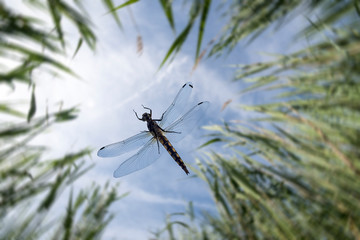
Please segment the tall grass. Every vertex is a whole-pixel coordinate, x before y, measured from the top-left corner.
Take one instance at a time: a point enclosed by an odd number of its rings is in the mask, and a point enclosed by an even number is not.
[[[26,104],[30,107],[25,111],[17,108],[18,102],[4,99],[0,104],[0,239],[100,239],[104,229],[113,216],[108,210],[109,206],[120,197],[115,188],[94,184],[88,189],[70,189],[71,185],[92,167],[86,160],[89,159],[90,149],[82,149],[51,160],[43,156],[50,150],[43,146],[37,146],[33,144],[33,139],[40,135],[45,135],[45,130],[58,124],[76,119],[79,109],[75,108],[63,109],[53,112],[37,113],[36,90],[36,77],[33,72],[45,72],[55,75],[76,75],[72,70],[57,60],[59,55],[64,55],[67,46],[61,20],[65,17],[71,20],[79,32],[79,41],[74,53],[75,55],[84,41],[94,50],[96,37],[91,29],[89,20],[85,17],[85,13],[81,10],[80,1],[75,1],[75,7],[71,7],[64,1],[47,1],[34,0],[26,2],[47,12],[53,21],[53,30],[43,23],[41,19],[25,15],[17,10],[12,10],[5,3],[0,2],[0,82],[0,88],[12,88],[15,93],[20,84],[25,84],[29,86],[30,98]],[[63,209],[57,200],[67,188],[70,193],[67,205]]]

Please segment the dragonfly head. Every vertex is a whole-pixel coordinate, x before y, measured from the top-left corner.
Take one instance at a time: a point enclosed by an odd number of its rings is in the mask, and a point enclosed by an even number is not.
[[[151,114],[147,113],[143,113],[141,120],[143,121],[147,121],[147,120],[151,119]]]
[[[152,115],[151,112],[150,110],[150,113],[144,113],[142,116],[142,118],[139,118],[136,112],[134,111],[136,110],[133,110],[137,118],[142,121],[146,121],[151,120]]]

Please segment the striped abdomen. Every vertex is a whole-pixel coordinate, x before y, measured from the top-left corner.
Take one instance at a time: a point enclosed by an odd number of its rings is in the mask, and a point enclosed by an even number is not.
[[[162,133],[159,137],[158,135],[158,139],[160,142],[168,152],[171,156],[177,163],[185,172],[187,174],[189,174],[189,172],[186,167],[183,161],[172,145],[166,137]]]

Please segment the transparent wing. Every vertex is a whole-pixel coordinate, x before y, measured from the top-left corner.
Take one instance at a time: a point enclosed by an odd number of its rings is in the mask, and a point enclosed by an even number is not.
[[[184,84],[180,90],[171,104],[164,113],[163,116],[163,120],[158,123],[161,127],[168,125],[176,120],[184,112],[186,105],[187,102],[190,96],[193,86],[191,82],[187,82],[189,83]]]
[[[196,105],[193,107],[180,118],[176,121],[163,130],[168,131],[173,131],[178,133],[166,133],[166,135],[170,141],[171,142],[176,142],[182,139],[183,138],[192,131],[194,127],[198,124],[199,120],[203,117],[206,110],[209,106],[210,102],[204,101],[206,102],[201,102]]]
[[[149,141],[134,155],[125,161],[114,171],[113,176],[116,178],[124,176],[136,171],[140,170],[150,165],[156,161],[161,155],[158,151],[158,147],[156,143],[156,139],[154,138]],[[162,154],[165,151],[161,151]]]
[[[130,151],[139,148],[148,142],[152,137],[152,135],[148,132],[144,131],[129,138],[125,140],[105,146],[101,148],[100,149],[96,154],[100,157],[115,157]]]

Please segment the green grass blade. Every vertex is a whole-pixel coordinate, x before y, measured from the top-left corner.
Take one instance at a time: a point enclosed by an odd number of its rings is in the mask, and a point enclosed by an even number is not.
[[[111,9],[110,12],[116,11],[122,8],[130,5],[135,3],[139,1],[140,0],[129,0],[125,2],[126,3],[120,4],[120,5],[116,7]]]
[[[188,24],[185,28],[182,33],[181,32],[177,38],[176,38],[166,54],[164,58],[159,67],[159,69],[163,67],[163,66],[170,57],[171,55],[175,55],[180,49],[184,42],[192,27],[192,23],[188,23]]]
[[[30,104],[30,106],[27,117],[27,122],[29,123],[35,114],[36,112],[36,107],[35,90],[35,84],[33,84],[32,89]]]
[[[200,54],[201,46],[202,41],[204,32],[205,30],[206,22],[208,14],[211,4],[211,0],[205,0],[202,7],[202,11],[199,26],[198,37],[197,41],[196,54],[195,59],[198,59]]]
[[[171,2],[173,1],[165,0],[159,0],[159,1],[164,12],[173,31],[175,31],[175,25],[173,15]]]

